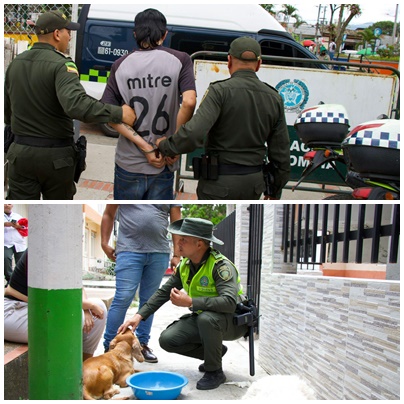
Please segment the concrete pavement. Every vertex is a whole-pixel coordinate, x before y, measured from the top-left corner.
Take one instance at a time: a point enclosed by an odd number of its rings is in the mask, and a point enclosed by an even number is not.
[[[295,399],[300,400],[315,399],[314,392],[296,376],[290,375],[268,375],[264,369],[259,365],[258,360],[255,360],[255,376],[249,376],[249,365],[248,340],[226,341],[225,343],[228,347],[228,351],[223,358],[223,369],[227,378],[226,383],[216,389],[208,391],[201,391],[196,389],[196,383],[204,375],[197,369],[202,361],[167,352],[160,348],[158,341],[160,333],[171,323],[187,312],[184,308],[177,307],[168,302],[155,313],[149,346],[158,358],[158,363],[154,364],[148,363],[135,363],[135,369],[142,371],[169,371],[182,374],[189,380],[188,385],[183,388],[178,400],[231,400],[263,398],[268,399]],[[97,290],[98,296],[109,296],[114,287],[114,281],[83,281],[83,285],[90,296]],[[134,398],[131,387],[121,388],[120,394],[114,397],[127,397]],[[102,339],[95,353],[96,356],[103,354],[103,340]],[[128,310],[126,319],[132,317],[137,311],[137,306]],[[259,340],[255,340],[255,358],[259,357]],[[163,282],[168,278],[164,277]]]

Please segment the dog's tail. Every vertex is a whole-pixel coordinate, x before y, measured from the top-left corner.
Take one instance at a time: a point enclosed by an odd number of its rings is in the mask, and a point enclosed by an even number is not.
[[[85,384],[83,387],[83,399],[86,400],[95,400],[95,399],[92,395],[91,396],[87,390]]]

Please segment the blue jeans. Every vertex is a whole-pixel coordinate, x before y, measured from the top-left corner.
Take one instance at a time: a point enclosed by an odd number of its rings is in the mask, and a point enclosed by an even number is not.
[[[147,253],[121,252],[117,255],[115,268],[116,278],[116,290],[115,295],[109,310],[104,337],[104,348],[108,348],[111,341],[115,336],[120,325],[124,323],[127,310],[135,296],[138,287],[139,285],[139,307],[141,307],[153,294],[159,287],[162,279],[169,263],[169,253]],[[150,338],[150,332],[154,316],[150,316],[146,321],[141,321],[136,330],[136,334],[141,344],[147,344]]]
[[[174,173],[170,171],[167,167],[159,174],[153,175],[141,174],[128,172],[117,165],[115,165],[114,185],[114,200],[174,200],[174,192],[173,188],[174,182]]]

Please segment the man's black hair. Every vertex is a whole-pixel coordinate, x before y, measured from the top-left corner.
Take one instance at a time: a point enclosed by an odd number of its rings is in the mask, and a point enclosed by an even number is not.
[[[165,16],[159,11],[155,9],[149,8],[137,14],[134,21],[135,25],[134,31],[137,44],[141,49],[154,48],[158,46],[158,42],[162,39],[166,31],[166,24],[167,24]]]

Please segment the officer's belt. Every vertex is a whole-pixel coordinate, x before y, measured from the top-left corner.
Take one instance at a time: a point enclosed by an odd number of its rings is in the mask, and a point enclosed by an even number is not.
[[[234,164],[219,164],[218,167],[218,174],[221,175],[244,175],[256,173],[262,171],[262,165],[254,166],[249,166]]]
[[[15,135],[14,139],[14,143],[24,145],[35,147],[63,147],[72,146],[74,143],[72,137],[62,139],[56,138],[47,138],[28,136]]]

